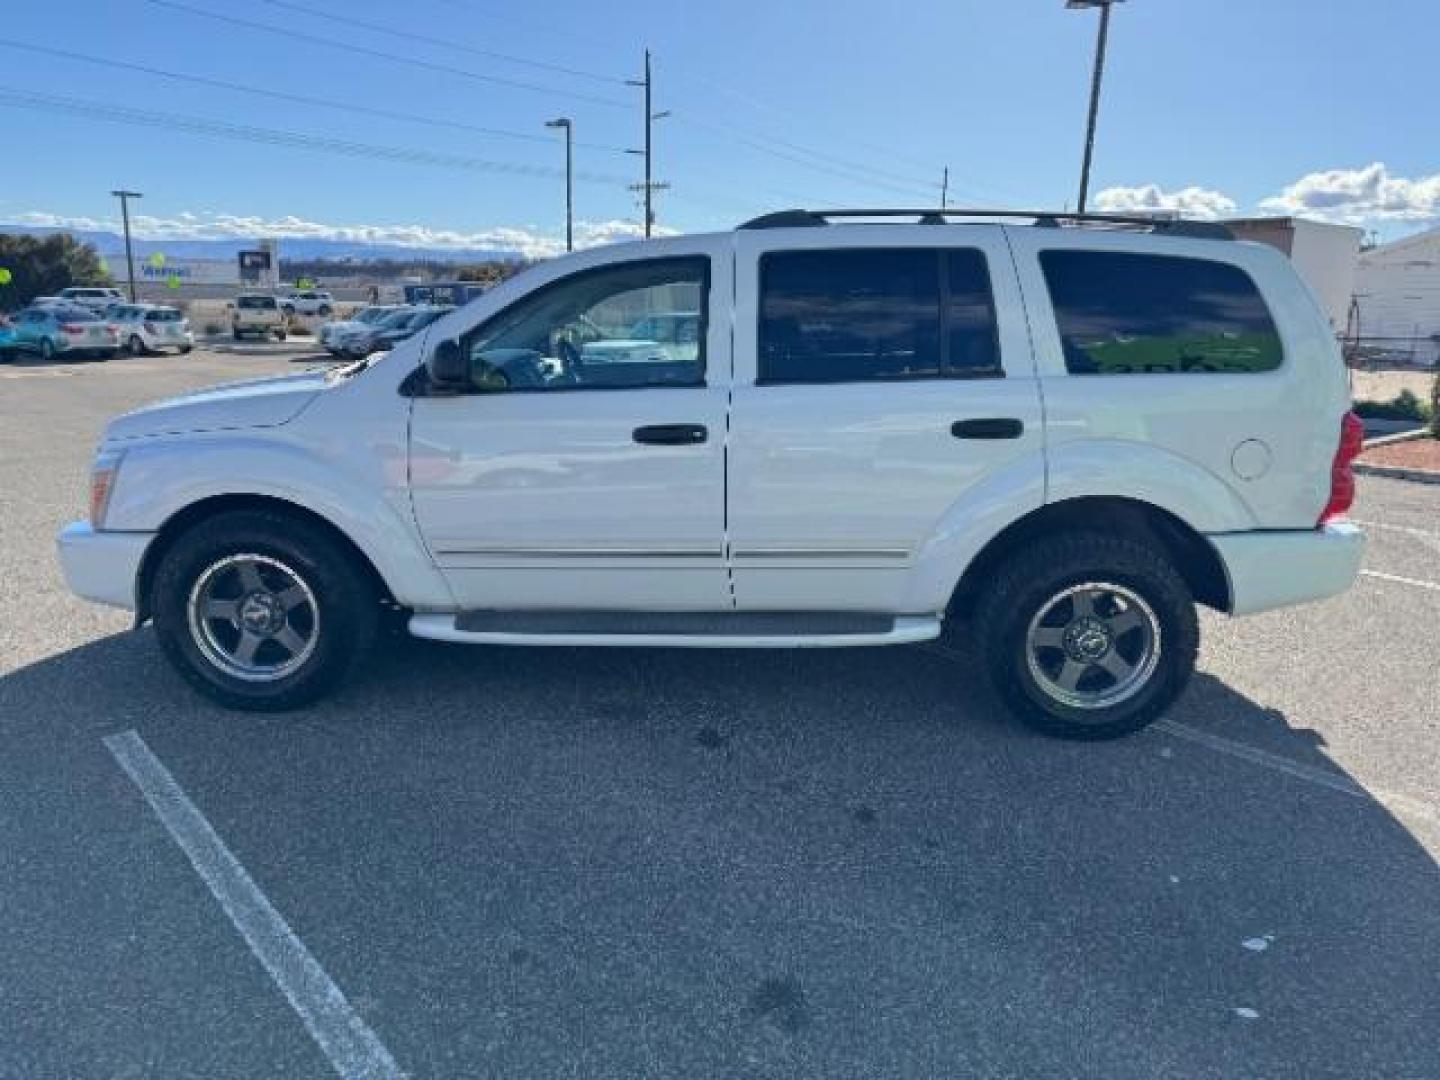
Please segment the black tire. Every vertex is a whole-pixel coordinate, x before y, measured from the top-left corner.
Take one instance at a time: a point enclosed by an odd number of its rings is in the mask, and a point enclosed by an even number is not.
[[[133,356],[141,356],[145,355],[146,351],[143,340],[137,335],[131,335],[127,343],[129,353]]]
[[[56,355],[56,350],[53,342],[46,338],[42,338],[39,348],[39,357],[44,362],[52,362]]]
[[[179,349],[179,355],[187,355],[191,353],[193,349],[193,346],[180,346]]]
[[[243,339],[243,333],[238,329],[232,329],[232,334],[233,340],[238,342]]]
[[[1185,687],[1193,672],[1200,638],[1193,598],[1159,543],[1101,533],[1077,532],[1041,540],[1024,548],[1002,564],[978,600],[973,625],[980,634],[989,674],[1000,696],[1019,719],[1046,735],[1079,740],[1107,740],[1136,732],[1160,717]],[[1049,609],[1064,621],[1066,608],[1051,605],[1065,591],[1089,583],[1108,583],[1134,595],[1142,637],[1129,639],[1125,646],[1145,658],[1150,640],[1156,644],[1153,669],[1136,662],[1136,671],[1150,673],[1127,690],[1117,678],[1110,690],[1130,694],[1113,702],[1078,706],[1058,699],[1046,683],[1046,663],[1062,665],[1071,659],[1070,643],[1032,651],[1031,624]],[[1103,686],[1092,694],[1103,695],[1110,676],[1085,662],[1083,679]],[[1079,609],[1070,609],[1065,635],[1076,625]],[[1106,651],[1119,652],[1121,637],[1116,637]],[[1041,622],[1036,634],[1052,628]]]
[[[317,310],[317,314],[321,317],[329,317],[332,313],[332,308],[327,304],[321,304]]]
[[[275,335],[278,342],[285,342],[287,339],[287,332],[284,330],[278,330]]]
[[[179,537],[164,556],[154,578],[151,597],[157,636],[168,660],[194,688],[225,707],[250,711],[282,711],[302,707],[322,697],[342,682],[363,659],[375,638],[381,605],[369,570],[354,553],[324,528],[297,516],[265,511],[233,511],[205,520]],[[254,554],[286,569],[311,592],[316,610],[309,634],[314,647],[296,668],[266,681],[252,681],[232,673],[207,654],[202,631],[191,626],[190,599],[209,569],[229,557]]]

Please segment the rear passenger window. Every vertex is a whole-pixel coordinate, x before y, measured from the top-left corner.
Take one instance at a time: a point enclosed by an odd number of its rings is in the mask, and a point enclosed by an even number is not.
[[[1282,344],[1271,315],[1251,278],[1238,267],[1205,259],[1094,251],[1050,250],[1039,256],[1057,319],[1067,371],[1072,374],[1249,373],[1276,370],[1283,360]]]
[[[993,303],[984,255],[978,251],[906,248],[776,252],[762,256],[758,337],[758,381],[762,383],[822,383],[1000,374]]]

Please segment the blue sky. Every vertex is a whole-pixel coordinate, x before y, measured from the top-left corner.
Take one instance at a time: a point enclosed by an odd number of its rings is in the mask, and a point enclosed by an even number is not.
[[[73,0],[63,5],[12,0],[0,31],[0,58],[0,116],[7,148],[0,221],[110,224],[117,214],[108,190],[119,185],[143,190],[141,230],[160,236],[356,231],[415,242],[499,234],[545,249],[563,235],[562,147],[543,121],[567,114],[577,125],[577,212],[585,238],[621,235],[640,219],[627,183],[639,180],[641,115],[635,78],[647,43],[655,55],[656,108],[674,113],[656,123],[656,177],[674,185],[657,200],[660,225],[687,231],[726,227],[763,210],[792,205],[894,205],[936,202],[941,168],[950,166],[953,203],[1028,207],[1073,205],[1097,13],[1066,11],[1062,0],[789,3],[731,0],[709,3],[440,0]],[[1432,0],[1389,0],[1371,5],[1335,0],[1129,0],[1115,7],[1093,186],[1112,209],[1168,204],[1196,213],[1307,212],[1403,234],[1440,216],[1440,114],[1429,105],[1440,9]],[[339,155],[99,119],[91,104],[463,159],[466,168]],[[34,51],[36,47],[460,125],[463,129],[268,98]],[[271,25],[276,34],[195,14],[195,10]],[[475,127],[518,133],[522,138],[482,134]]]

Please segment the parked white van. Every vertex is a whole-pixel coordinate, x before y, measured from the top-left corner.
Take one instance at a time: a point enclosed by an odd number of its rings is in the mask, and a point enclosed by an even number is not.
[[[77,594],[152,618],[164,653],[194,686],[231,707],[275,710],[310,703],[358,666],[386,609],[401,609],[418,637],[486,645],[808,647],[899,644],[937,638],[948,619],[982,652],[1001,695],[1017,714],[1049,734],[1096,739],[1134,731],[1163,713],[1191,677],[1198,644],[1196,602],[1237,616],[1339,594],[1357,575],[1364,535],[1346,520],[1360,435],[1336,343],[1316,301],[1281,254],[1201,223],[1039,213],[786,211],[725,232],[602,247],[542,264],[447,315],[390,353],[322,372],[224,386],[142,408],[110,423],[94,461],[89,520],[67,526],[58,540],[66,577]],[[604,348],[604,341],[633,342],[645,318],[695,327],[660,349]]]

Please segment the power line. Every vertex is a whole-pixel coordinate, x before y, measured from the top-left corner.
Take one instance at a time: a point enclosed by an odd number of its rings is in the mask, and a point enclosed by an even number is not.
[[[873,175],[877,186],[887,186],[894,190],[904,190],[912,193],[922,191],[929,193],[939,185],[910,175],[901,174],[851,161],[832,154],[814,150],[777,137],[746,132],[730,125],[686,117],[682,113],[680,117],[695,125],[735,139],[762,151],[804,164],[812,157],[818,163],[832,167],[831,171],[842,170],[857,179]]]
[[[461,77],[490,84],[574,99],[611,107],[630,108],[627,102],[574,91],[564,90],[482,73],[471,70],[400,55],[376,49],[306,33],[287,27],[281,27],[193,7],[175,0],[141,0],[148,4],[229,24],[262,31],[292,40],[304,41],[321,46],[422,69]]]
[[[488,50],[388,25],[371,22],[346,15],[340,15],[286,0],[261,0],[261,2],[280,9],[289,10],[343,25],[363,28],[392,37],[397,37],[435,46],[464,52],[469,55],[481,56],[533,68],[611,84],[623,84],[623,78]]]
[[[257,86],[249,86],[208,77],[174,72],[133,63],[8,39],[0,37],[0,46],[141,73],[147,75],[300,104],[310,105],[383,118],[465,131],[484,136],[508,138],[547,144],[551,141],[548,136],[473,125],[462,122],[267,89]],[[576,143],[585,148],[623,154],[626,148],[593,143]]]
[[[0,86],[0,105],[81,116],[125,124],[222,137],[257,143],[338,154],[346,156],[485,172],[541,177],[559,177],[564,175],[560,169],[514,162],[503,162],[458,155],[356,142],[321,135],[241,125],[178,114],[155,112],[90,100],[39,93],[18,88]],[[616,184],[625,182],[625,177],[577,171],[576,178],[593,183]]]
[[[903,184],[862,174],[848,168],[837,167],[784,150],[773,147],[720,125],[677,114],[678,119],[703,129],[714,131],[754,150],[856,183],[903,193],[912,196],[920,195],[926,198],[933,198],[938,186],[920,181]]]
[[[730,98],[757,110],[766,112],[793,123],[796,118],[792,110],[757,99],[728,87],[689,69],[682,69],[672,73],[667,68],[667,74],[674,74],[683,81],[687,80],[725,95]],[[860,139],[851,134],[846,137],[851,144],[883,154],[888,158],[905,161],[927,170],[933,168],[931,163]],[[817,151],[809,151],[805,148],[771,136],[761,136],[803,152],[812,153],[820,157],[834,157]],[[854,162],[840,162],[879,172],[887,172],[871,166],[861,166]],[[893,177],[899,174],[889,173]]]

